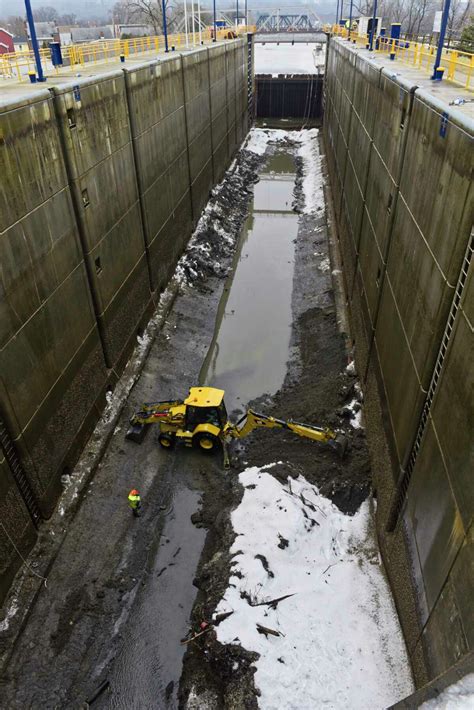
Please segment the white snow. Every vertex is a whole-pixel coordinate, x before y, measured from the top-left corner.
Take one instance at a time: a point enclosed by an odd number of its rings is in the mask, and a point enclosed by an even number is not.
[[[324,260],[323,258],[318,266],[319,270],[323,272],[328,272],[330,269],[330,261],[328,257],[324,258]]]
[[[249,132],[249,136],[247,142],[243,147],[247,150],[259,155],[263,155],[265,152],[269,142],[277,142],[289,137],[288,131],[277,129],[264,129],[254,128]]]
[[[324,177],[322,171],[321,158],[319,150],[318,135],[318,129],[302,130],[298,133],[300,142],[299,155],[303,160],[303,191],[305,198],[305,205],[303,211],[307,215],[315,212],[324,210],[325,205],[324,194]]]
[[[1,622],[0,620],[0,632],[4,632],[8,629],[10,624],[10,620],[15,616],[19,609],[17,597],[13,597],[13,598],[8,607],[5,616]]]
[[[474,707],[474,673],[471,673],[447,688],[437,698],[425,702],[420,706],[420,710],[472,710]]]
[[[304,214],[311,214],[318,211],[322,214],[325,207],[324,190],[325,179],[322,171],[321,156],[319,150],[318,129],[309,129],[290,132],[278,129],[265,129],[255,128],[250,131],[249,137],[244,148],[259,155],[263,155],[269,143],[276,143],[288,139],[300,144],[298,150],[298,155],[303,161],[303,192],[305,200],[305,204],[302,210]]]
[[[318,52],[315,44],[296,43],[293,45],[290,43],[283,43],[279,44],[273,43],[255,43],[255,74],[270,74],[273,76],[280,74],[292,75],[297,74],[314,74],[318,73],[317,66],[324,66],[325,60],[325,48]]]
[[[301,476],[283,485],[265,470],[252,466],[239,475],[245,490],[241,504],[232,514],[232,523],[237,537],[230,551],[234,555],[233,572],[227,590],[215,613],[234,611],[232,615],[217,627],[218,640],[224,643],[239,643],[245,648],[259,653],[255,682],[261,693],[258,705],[264,710],[306,710],[325,707],[332,710],[375,710],[384,708],[413,691],[406,651],[388,586],[383,573],[372,527],[371,503],[367,500],[353,517],[344,515]],[[265,605],[251,606],[242,593],[254,603],[271,600],[286,594],[295,595],[280,602],[275,610]],[[257,632],[256,623],[282,633],[281,637],[265,636]],[[269,574],[257,555],[264,555]]]
[[[347,409],[351,411],[351,418],[350,423],[353,428],[357,429],[362,428],[362,409],[360,403],[358,399],[354,398],[346,407]]]

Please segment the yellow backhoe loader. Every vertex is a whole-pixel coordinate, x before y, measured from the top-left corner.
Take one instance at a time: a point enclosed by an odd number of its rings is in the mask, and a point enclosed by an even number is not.
[[[227,469],[230,464],[226,445],[233,439],[242,439],[257,428],[269,428],[286,429],[298,435],[330,446],[343,457],[347,447],[347,439],[330,429],[307,424],[302,424],[291,420],[285,421],[253,411],[249,409],[235,425],[229,421],[224,401],[224,390],[208,387],[192,387],[186,400],[178,400],[146,403],[130,419],[130,426],[125,438],[141,443],[150,424],[159,424],[160,428],[158,440],[162,447],[171,449],[177,441],[182,441],[189,447],[193,446],[209,452],[222,445],[224,453],[224,464]]]

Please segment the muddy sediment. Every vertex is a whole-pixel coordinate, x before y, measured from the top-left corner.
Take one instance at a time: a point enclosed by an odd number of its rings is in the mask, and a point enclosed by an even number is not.
[[[192,629],[197,630],[213,619],[216,608],[228,585],[232,560],[228,552],[235,538],[230,519],[231,512],[240,502],[243,492],[238,482],[238,473],[250,466],[262,466],[271,462],[282,462],[270,469],[271,474],[282,480],[302,474],[345,513],[353,515],[370,492],[371,478],[369,457],[363,428],[351,427],[348,403],[361,397],[355,376],[346,370],[349,361],[345,334],[339,332],[332,285],[328,245],[328,226],[324,207],[314,214],[303,214],[302,162],[296,157],[297,172],[294,193],[294,209],[300,216],[296,243],[292,303],[293,321],[287,374],[279,392],[265,394],[250,402],[253,409],[280,418],[311,423],[346,431],[349,441],[349,450],[344,459],[338,458],[332,450],[284,431],[260,431],[233,446],[233,469],[214,483],[202,500],[201,523],[209,530],[195,582],[198,593],[192,616]],[[255,654],[237,644],[223,645],[217,641],[215,632],[211,630],[190,644],[185,658],[180,690],[180,706],[187,708],[219,708],[234,709],[258,707],[258,690],[253,683]],[[295,153],[295,146],[287,139],[287,151]]]

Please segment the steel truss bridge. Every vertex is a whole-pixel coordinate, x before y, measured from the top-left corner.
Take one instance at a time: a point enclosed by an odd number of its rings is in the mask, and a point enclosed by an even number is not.
[[[286,13],[276,10],[269,13],[261,13],[257,19],[256,26],[258,33],[273,32],[310,32],[320,30],[322,25],[320,18],[312,12],[296,13]]]

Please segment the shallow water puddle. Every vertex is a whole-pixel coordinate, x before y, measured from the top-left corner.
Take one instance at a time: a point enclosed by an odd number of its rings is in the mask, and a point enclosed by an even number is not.
[[[232,270],[227,280],[218,310],[214,336],[200,374],[200,383],[225,389],[228,412],[243,407],[249,401],[265,393],[274,394],[283,383],[289,352],[292,320],[291,301],[294,266],[294,241],[297,235],[298,217],[292,210],[295,167],[292,156],[282,150],[271,157],[260,175],[260,182],[256,184],[249,214],[238,242]]]

